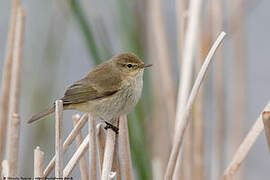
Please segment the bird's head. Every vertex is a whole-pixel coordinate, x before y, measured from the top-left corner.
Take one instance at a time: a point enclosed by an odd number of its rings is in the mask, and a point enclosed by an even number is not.
[[[131,53],[122,53],[120,54],[119,54],[114,57],[113,58],[113,63],[120,72],[124,75],[134,77],[136,76],[146,68],[153,66],[150,63],[149,65],[145,64],[135,55]]]

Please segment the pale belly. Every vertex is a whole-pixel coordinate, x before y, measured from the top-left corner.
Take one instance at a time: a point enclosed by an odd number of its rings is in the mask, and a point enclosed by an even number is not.
[[[143,84],[142,78],[139,78],[135,80],[139,82],[137,84],[134,80],[134,82],[132,82],[127,86],[123,88],[115,94],[109,97],[84,103],[78,104],[74,107],[71,108],[73,109],[84,112],[88,112],[92,114],[92,115],[100,118],[105,121],[110,121],[115,118],[121,116],[119,115],[128,114],[133,109],[138,102],[140,98],[142,90]]]

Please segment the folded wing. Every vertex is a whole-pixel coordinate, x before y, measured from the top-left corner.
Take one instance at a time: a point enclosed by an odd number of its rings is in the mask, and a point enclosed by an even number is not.
[[[121,81],[120,75],[116,72],[113,73],[110,65],[108,65],[104,67],[104,64],[101,64],[94,69],[84,78],[76,82],[68,88],[64,95],[62,99],[64,105],[72,104],[81,103],[87,102],[92,100],[101,99],[112,95],[118,92],[121,88]]]

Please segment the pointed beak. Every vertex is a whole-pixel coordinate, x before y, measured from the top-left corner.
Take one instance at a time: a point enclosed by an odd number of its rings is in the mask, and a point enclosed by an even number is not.
[[[147,68],[152,66],[152,64],[143,64],[138,67],[142,68]]]

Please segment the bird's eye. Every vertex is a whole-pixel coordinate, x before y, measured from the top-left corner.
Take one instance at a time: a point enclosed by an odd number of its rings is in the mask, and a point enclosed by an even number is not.
[[[132,68],[132,64],[127,64],[128,69],[129,68]]]

